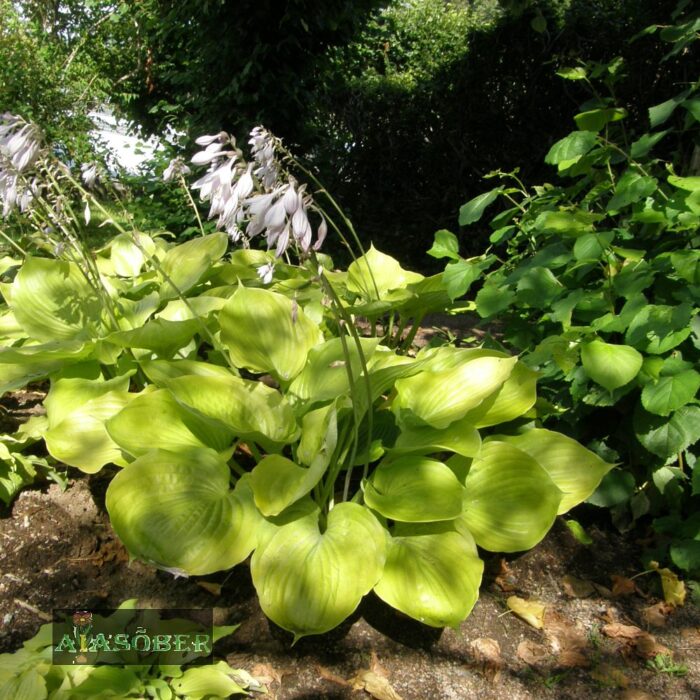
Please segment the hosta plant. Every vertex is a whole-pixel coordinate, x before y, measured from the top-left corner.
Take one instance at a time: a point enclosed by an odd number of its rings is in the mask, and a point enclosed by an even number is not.
[[[199,139],[205,149],[192,160],[210,168],[196,184],[222,231],[177,245],[143,232],[122,231],[89,258],[92,276],[75,261],[28,256],[5,285],[5,390],[48,376],[46,447],[53,457],[91,474],[109,463],[122,468],[107,487],[106,505],[114,528],[132,555],[179,575],[201,575],[230,568],[250,557],[251,574],[265,614],[297,638],[330,630],[351,614],[370,590],[398,610],[431,626],[458,625],[477,601],[483,565],[478,549],[516,553],[540,542],[557,517],[591,495],[612,465],[564,435],[536,427],[536,374],[511,355],[493,349],[438,346],[408,353],[417,323],[427,312],[447,309],[451,300],[440,275],[425,278],[372,247],[341,271],[318,250],[328,227],[341,232],[325,209],[285,171],[291,160],[275,158],[282,145],[260,129],[253,131],[250,164],[226,133]],[[227,255],[227,235],[250,244],[260,233],[269,250],[241,249]]]

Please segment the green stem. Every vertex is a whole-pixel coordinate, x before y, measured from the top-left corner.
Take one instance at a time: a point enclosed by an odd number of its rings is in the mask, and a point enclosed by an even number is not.
[[[1,236],[24,257],[27,257],[28,254],[14,241],[5,233],[3,229],[0,229],[0,236]]]
[[[201,234],[202,236],[206,235],[198,208],[193,198],[185,180],[183,175],[180,172],[179,178],[180,183],[189,201],[189,203],[195,214]]]

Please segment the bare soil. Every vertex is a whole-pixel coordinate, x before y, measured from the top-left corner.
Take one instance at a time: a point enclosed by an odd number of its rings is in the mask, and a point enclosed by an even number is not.
[[[234,667],[244,668],[267,683],[272,699],[371,698],[366,689],[353,690],[352,683],[372,689],[378,698],[435,699],[638,698],[700,698],[700,609],[689,600],[677,609],[663,604],[656,572],[628,581],[639,572],[637,547],[613,532],[589,525],[594,545],[580,545],[560,520],[541,544],[528,553],[508,558],[486,554],[487,568],[480,599],[470,617],[458,629],[434,630],[405,618],[370,596],[364,601],[354,618],[337,631],[290,646],[288,634],[271,625],[260,610],[246,564],[225,574],[197,579],[179,579],[136,561],[131,563],[110,527],[104,508],[104,494],[110,475],[78,476],[63,493],[57,485],[25,490],[0,519],[0,651],[11,651],[34,634],[55,608],[115,607],[125,599],[137,598],[141,607],[213,607],[217,624],[241,623],[239,630],[219,643],[218,650]],[[545,604],[544,629],[537,629],[510,612],[505,601],[514,595]],[[650,669],[646,661],[661,651],[687,672],[683,677]]]

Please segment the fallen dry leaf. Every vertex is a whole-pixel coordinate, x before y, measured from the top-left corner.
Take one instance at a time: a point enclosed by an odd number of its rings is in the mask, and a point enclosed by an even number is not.
[[[388,680],[383,676],[378,675],[370,670],[364,670],[359,672],[352,678],[350,682],[354,690],[364,690],[377,700],[402,700],[401,696],[394,690]]]
[[[347,687],[352,684],[343,678],[334,673],[328,669],[322,666],[317,664],[316,667],[317,672],[321,678],[342,686]]]
[[[633,580],[623,576],[617,575],[611,575],[612,585],[611,592],[614,597],[620,597],[634,594],[637,590],[636,584]]]
[[[642,631],[641,629],[635,626],[622,624],[623,623],[611,623],[603,626],[602,629],[603,634],[614,639],[619,639],[634,640]]]
[[[574,622],[553,611],[547,611],[545,618],[545,625],[544,630],[553,650],[557,655],[557,667],[580,667],[590,665],[586,652],[588,645],[588,637],[583,631],[577,628]]]
[[[382,666],[375,651],[372,649],[370,657],[370,670],[377,675],[382,676],[388,679],[390,674],[387,669]]]
[[[524,640],[517,646],[516,656],[530,666],[537,667],[546,666],[551,657],[550,650],[545,645],[529,640]]]
[[[593,679],[605,686],[610,687],[627,688],[629,684],[629,680],[621,670],[610,665],[604,663],[597,666],[590,674]]]
[[[269,664],[263,663],[259,663],[254,665],[251,671],[251,675],[258,681],[264,685],[268,686],[273,682],[281,684],[283,674]]]
[[[657,655],[672,656],[672,651],[667,647],[658,643],[655,637],[649,633],[643,631],[634,641],[635,652],[641,657],[650,659],[656,657]]]
[[[660,568],[656,562],[651,562],[651,568],[656,570],[659,574],[661,578],[662,587],[665,601],[674,607],[683,605],[685,600],[686,594],[685,584],[668,568]]]
[[[221,596],[222,585],[220,584],[204,581],[199,580],[195,583],[211,594],[215,596]]]
[[[500,646],[497,640],[489,638],[480,638],[473,640],[470,644],[470,649],[476,663],[481,666],[481,669],[489,680],[495,681],[499,676],[502,665],[501,652]]]
[[[567,575],[562,578],[562,586],[567,596],[574,598],[584,598],[592,595],[595,591],[594,585],[589,581],[577,578],[573,576]]]
[[[509,609],[519,617],[529,624],[537,629],[542,629],[544,625],[545,605],[537,601],[529,600],[525,600],[517,596],[510,596],[506,601]]]
[[[669,614],[673,611],[673,607],[667,603],[662,601],[654,605],[649,606],[642,609],[642,616],[645,623],[650,626],[657,627],[661,627],[666,625]]]

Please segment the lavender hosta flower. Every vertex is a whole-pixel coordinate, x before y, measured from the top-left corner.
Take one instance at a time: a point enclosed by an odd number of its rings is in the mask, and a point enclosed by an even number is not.
[[[174,180],[182,176],[189,174],[191,170],[187,165],[182,157],[177,157],[172,159],[166,168],[163,174],[163,180],[167,182]]]
[[[0,168],[6,170],[10,165],[18,174],[27,170],[37,161],[41,148],[41,132],[35,124],[25,121],[21,117],[5,112],[0,119]]]
[[[98,171],[96,163],[92,162],[93,163],[85,163],[81,165],[81,178],[83,182],[88,189],[94,189],[98,182]]]
[[[250,132],[250,138],[248,142],[251,147],[251,152],[255,161],[258,166],[255,171],[255,175],[262,183],[265,189],[269,190],[275,187],[279,182],[281,173],[279,164],[277,160],[275,152],[276,140],[274,136],[261,126],[257,126]]]
[[[275,266],[275,262],[270,262],[257,268],[257,273],[264,285],[265,284],[271,284],[274,274]]]

